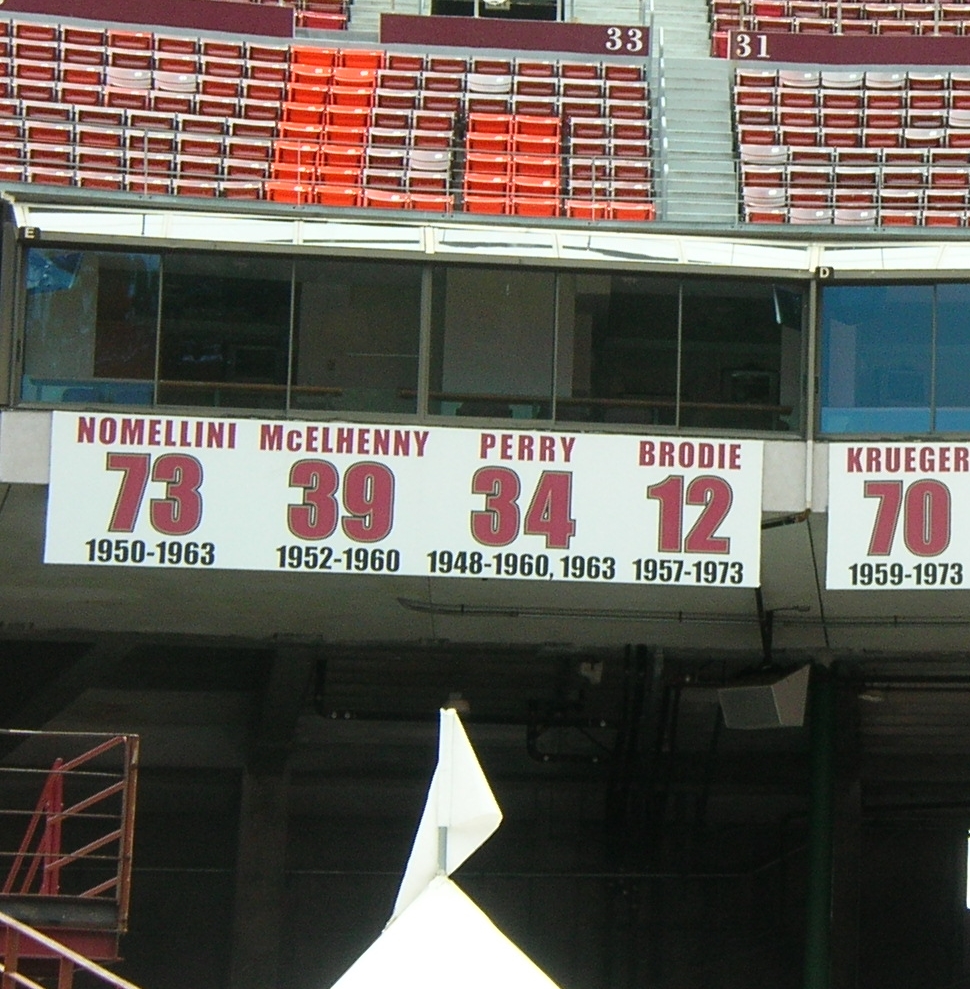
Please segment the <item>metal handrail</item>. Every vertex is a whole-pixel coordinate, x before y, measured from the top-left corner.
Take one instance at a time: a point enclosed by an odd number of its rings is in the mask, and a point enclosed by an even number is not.
[[[39,983],[19,970],[23,943],[31,945],[36,950],[30,953],[35,959],[38,949],[55,961],[58,969],[57,982],[58,989],[72,989],[75,971],[80,970],[96,980],[99,985],[116,989],[139,989],[134,984],[114,974],[50,937],[0,911],[0,928],[3,938],[3,959],[0,963],[0,989],[13,989],[20,986],[29,989],[43,989]]]
[[[66,759],[58,757],[49,770],[32,770],[45,775],[44,783],[17,852],[0,852],[0,856],[13,859],[0,891],[5,897],[18,897],[70,895],[82,899],[105,899],[107,893],[117,906],[117,929],[125,930],[128,915],[139,742],[137,735],[100,736],[101,741],[90,745],[95,736],[57,735],[53,736],[65,747],[73,737],[88,748]],[[63,870],[78,863],[90,863],[99,871],[92,883],[78,872],[74,890],[67,894],[62,887]],[[92,769],[92,761],[120,749],[120,765],[106,769]],[[73,835],[79,822],[85,829],[78,847],[64,849],[65,832]],[[22,808],[0,809],[0,818],[15,819],[28,813]],[[65,806],[65,786],[81,791]],[[21,767],[0,767],[0,775],[25,772]],[[0,735],[29,738],[37,733],[5,732]],[[102,853],[111,846],[111,853]]]

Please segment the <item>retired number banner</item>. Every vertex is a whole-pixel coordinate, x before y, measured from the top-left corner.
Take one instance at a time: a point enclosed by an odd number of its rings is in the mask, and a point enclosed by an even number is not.
[[[762,456],[761,442],[396,425],[106,415],[54,412],[45,563],[352,573],[741,587],[759,583]]]
[[[970,445],[919,442],[877,444],[831,444],[829,451],[829,494],[826,587],[830,589],[960,589],[970,584],[970,514],[953,509],[970,498]]]

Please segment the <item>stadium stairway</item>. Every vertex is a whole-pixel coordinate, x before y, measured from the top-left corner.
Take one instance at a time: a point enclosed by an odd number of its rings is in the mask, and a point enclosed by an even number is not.
[[[738,218],[738,198],[731,123],[730,74],[726,60],[680,57],[667,53],[662,62],[660,88],[660,112],[663,118],[664,145],[660,150],[661,173],[660,188],[666,207],[662,217],[668,221],[687,223],[732,223]]]
[[[732,222],[737,218],[738,200],[731,121],[730,77],[718,60],[709,57],[709,31],[708,6],[705,0],[653,0],[654,16],[653,56],[662,58],[660,93],[665,145],[660,150],[662,165],[660,180],[666,206],[663,217],[674,222]]]

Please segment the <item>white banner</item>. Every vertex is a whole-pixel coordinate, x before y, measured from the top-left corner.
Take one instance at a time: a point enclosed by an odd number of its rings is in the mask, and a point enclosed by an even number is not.
[[[966,504],[970,494],[970,446],[964,444],[919,443],[831,444],[829,451],[829,494],[826,587],[830,589],[960,589],[970,584],[970,514],[953,511],[955,505]]]
[[[740,587],[759,583],[762,442],[419,426],[110,415],[54,412],[45,562],[54,563],[447,576]]]

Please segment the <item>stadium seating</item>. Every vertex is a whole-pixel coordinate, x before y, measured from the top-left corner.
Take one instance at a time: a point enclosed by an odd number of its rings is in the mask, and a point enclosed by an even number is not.
[[[739,153],[743,219],[754,222],[877,223],[887,225],[959,226],[965,224],[970,206],[970,73],[959,71],[850,71],[826,68],[807,70],[738,68],[735,75],[734,110]]]
[[[730,29],[772,33],[870,35],[963,35],[970,32],[970,4],[963,2],[926,3],[897,0],[890,2],[839,2],[835,0],[709,0],[713,37],[723,37]]]
[[[0,179],[146,194],[265,199],[282,203],[498,213],[516,215],[643,220],[654,218],[649,90],[643,65],[591,61],[437,55],[271,41],[262,42],[0,20]]]

